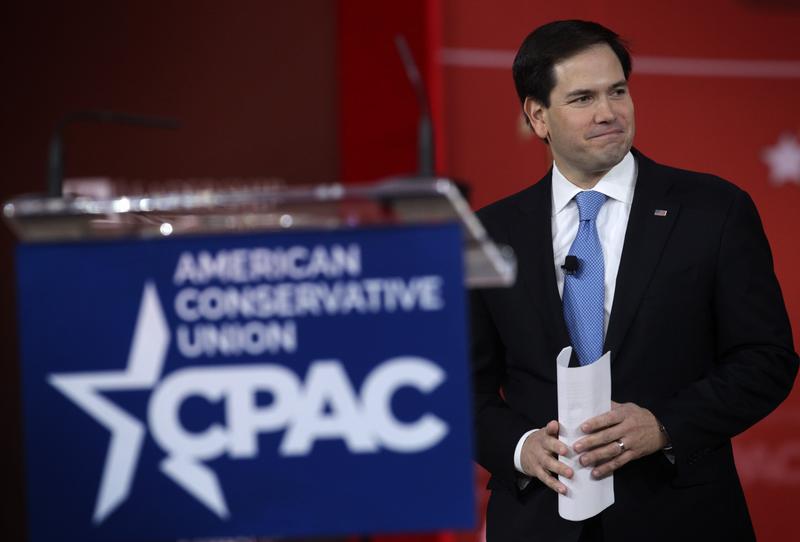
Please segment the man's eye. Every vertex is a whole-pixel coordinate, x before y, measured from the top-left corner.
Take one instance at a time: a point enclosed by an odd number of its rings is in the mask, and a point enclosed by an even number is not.
[[[627,94],[627,89],[625,88],[617,88],[612,91],[612,95],[617,96],[623,96]]]
[[[572,103],[576,103],[580,104],[585,103],[589,103],[591,100],[591,96],[585,95],[583,96],[579,96],[575,98],[572,102]]]

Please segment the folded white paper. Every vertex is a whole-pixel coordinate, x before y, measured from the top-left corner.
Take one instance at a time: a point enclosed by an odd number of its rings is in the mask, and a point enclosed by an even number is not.
[[[593,417],[609,411],[611,407],[610,351],[606,353],[594,363],[580,367],[568,367],[573,348],[567,347],[561,351],[556,360],[557,376],[559,437],[569,448],[568,456],[559,456],[559,460],[570,466],[575,471],[572,480],[559,476],[559,480],[567,487],[567,494],[558,497],[559,515],[566,520],[579,521],[595,516],[614,502],[613,475],[600,480],[594,479],[591,475],[592,467],[582,467],[578,461],[578,456],[572,448],[574,442],[586,435],[580,430],[580,424]]]

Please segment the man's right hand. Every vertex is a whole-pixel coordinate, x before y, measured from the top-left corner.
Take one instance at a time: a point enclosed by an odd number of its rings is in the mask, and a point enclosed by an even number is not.
[[[558,439],[559,425],[556,420],[552,420],[543,428],[528,436],[523,444],[520,460],[525,473],[538,479],[548,487],[561,494],[566,494],[567,488],[558,480],[557,474],[571,479],[574,471],[568,466],[557,459],[556,455],[567,455],[568,447]]]

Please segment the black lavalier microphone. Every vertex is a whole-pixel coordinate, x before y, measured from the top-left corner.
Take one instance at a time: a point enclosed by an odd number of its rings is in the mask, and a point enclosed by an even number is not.
[[[578,271],[579,267],[579,260],[577,256],[571,255],[566,256],[564,264],[561,267],[566,275],[573,275]]]

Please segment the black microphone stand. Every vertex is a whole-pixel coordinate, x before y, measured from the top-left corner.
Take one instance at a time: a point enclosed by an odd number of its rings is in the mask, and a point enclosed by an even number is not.
[[[164,129],[175,129],[181,125],[177,120],[170,118],[156,117],[109,111],[73,111],[60,118],[55,127],[50,140],[48,156],[47,183],[47,196],[59,198],[63,196],[63,172],[64,166],[62,136],[62,132],[67,125],[77,122],[95,122],[148,127]]]

